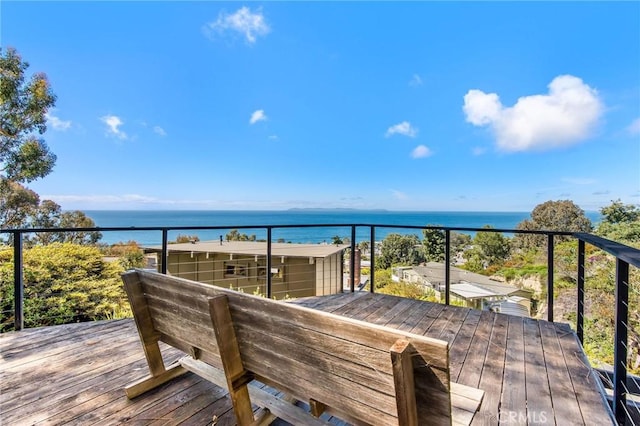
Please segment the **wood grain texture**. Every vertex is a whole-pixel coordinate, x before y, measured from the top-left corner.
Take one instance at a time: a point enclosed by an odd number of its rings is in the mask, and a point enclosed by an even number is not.
[[[224,295],[209,298],[209,309],[211,321],[224,370],[228,391],[232,401],[236,418],[239,424],[248,425],[254,422],[253,413],[249,396],[247,385],[254,377],[244,368],[228,304],[228,298]]]
[[[418,416],[416,399],[412,357],[414,353],[413,349],[408,341],[400,338],[390,349],[396,395],[396,401],[398,412],[398,421],[400,425],[413,426],[418,425]]]
[[[238,378],[249,372],[259,380],[286,391],[301,400],[313,400],[325,405],[329,411],[347,413],[352,419],[372,424],[398,423],[398,414],[393,369],[388,349],[400,338],[411,344],[412,356],[403,360],[411,363],[421,418],[440,423],[451,423],[451,402],[448,367],[448,346],[445,342],[378,325],[342,317],[320,311],[243,294],[220,288],[157,274],[138,271],[129,274],[136,274],[156,334],[165,342],[173,343],[182,350],[188,349],[202,360],[219,355],[229,380],[227,387],[236,406],[244,406],[235,415],[240,418],[250,413],[250,404],[246,395],[237,395],[233,385]],[[396,315],[411,306],[411,300],[379,299],[376,310],[368,311],[366,305],[351,309],[351,313],[375,322],[386,323],[385,314]],[[356,300],[372,298],[363,296]],[[211,317],[216,325],[211,327]],[[249,422],[247,417],[239,422]]]

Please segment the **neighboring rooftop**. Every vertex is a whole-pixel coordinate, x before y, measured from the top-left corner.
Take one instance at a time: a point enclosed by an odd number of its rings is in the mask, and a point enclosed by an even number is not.
[[[216,253],[230,253],[242,255],[253,255],[266,256],[267,252],[267,242],[241,241],[197,241],[199,242],[169,244],[167,248],[169,252],[174,252],[178,251],[185,252]],[[276,243],[272,243],[271,248],[272,256],[309,257],[324,258],[339,252],[351,246],[348,245],[318,244]],[[161,252],[162,246],[151,246],[143,248],[145,252]]]

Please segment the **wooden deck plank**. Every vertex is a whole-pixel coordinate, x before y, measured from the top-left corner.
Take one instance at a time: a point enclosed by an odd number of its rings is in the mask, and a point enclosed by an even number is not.
[[[470,351],[470,347],[480,321],[481,311],[475,310],[470,310],[462,323],[459,331],[450,347],[450,371],[451,381],[458,382],[462,368]],[[477,388],[477,384],[473,386]]]
[[[295,303],[310,308],[322,310],[326,312],[332,312],[349,303],[355,302],[360,298],[369,293],[365,292],[355,292],[353,293],[340,293],[333,295],[318,297],[311,297],[299,299],[295,299]]]
[[[217,425],[235,424],[231,402],[225,391],[189,373],[131,401],[124,396],[123,386],[147,373],[143,353],[133,320],[123,320],[76,324],[0,334],[0,420],[1,424],[136,424],[212,424],[213,415],[217,415]],[[328,311],[343,312],[345,316],[363,317],[368,321],[430,336],[451,339],[450,356],[452,380],[484,390],[485,394],[480,410],[473,418],[473,425],[497,425],[499,416],[505,424],[512,408],[523,405],[515,402],[524,399],[531,410],[524,412],[530,417],[533,410],[552,409],[554,424],[603,424],[612,423],[575,334],[564,325],[520,319],[500,314],[473,311],[431,303],[401,300],[380,295],[346,293],[326,298],[308,299],[300,304]],[[342,420],[323,414],[335,424],[345,424]],[[550,383],[548,394],[544,390],[544,378]],[[48,376],[38,371],[41,366],[48,368]],[[179,351],[169,352],[169,357],[180,357]],[[286,424],[278,420],[274,425],[281,426]]]
[[[480,379],[485,362],[488,349],[490,343],[493,324],[494,315],[486,311],[470,311],[466,318],[467,324],[463,326],[461,332],[450,349],[450,355],[451,379],[465,385],[475,387],[479,387]]]
[[[371,309],[368,314],[358,319],[375,324],[384,324],[397,315],[399,311],[401,311],[408,307],[411,303],[409,299],[391,296],[385,298],[385,303],[378,305],[376,309]]]
[[[29,376],[29,382],[25,385],[8,380],[3,380],[0,386],[1,401],[0,406],[4,413],[9,413],[14,410],[22,410],[24,406],[28,412],[31,403],[42,399],[43,394],[52,393],[56,398],[76,394],[74,387],[83,386],[85,381],[89,381],[94,377],[108,375],[120,365],[139,360],[140,343],[136,341],[131,321],[128,327],[122,328],[123,334],[128,335],[129,343],[113,347],[108,347],[100,353],[99,357],[90,357],[74,364],[65,363],[64,354],[51,356],[47,353],[46,359],[49,363],[46,377],[42,378],[42,373],[34,370],[32,365],[28,364],[21,366],[21,370],[14,371],[14,377],[21,378],[25,376]],[[80,351],[85,354],[92,351],[95,346],[89,346]],[[142,363],[135,367],[143,372],[146,370],[146,365]],[[69,375],[65,372],[77,370],[77,374]],[[112,363],[114,358],[118,358],[119,364]],[[43,402],[50,403],[52,398],[48,398]],[[173,352],[169,351],[166,355],[170,356]],[[119,373],[115,371],[115,378]]]
[[[388,323],[388,325],[399,329],[400,330],[409,332],[414,329],[421,320],[426,316],[430,309],[436,306],[436,304],[428,303],[422,303],[420,302],[413,305],[406,314],[406,317],[401,321],[393,321]]]
[[[410,331],[412,333],[424,335],[431,325],[439,316],[443,311],[446,305],[438,304],[434,304],[420,319]]]
[[[371,322],[375,324],[387,326],[398,318],[402,320],[404,317],[405,312],[418,302],[411,299],[403,298],[398,298],[397,303],[386,312],[382,312],[376,317],[367,317],[366,321]]]
[[[594,424],[605,424],[613,420],[610,408],[602,396],[593,392],[593,389],[603,386],[589,367],[589,363],[579,342],[574,332],[565,324],[554,324],[556,332],[564,357],[574,389],[582,414],[582,418]]]
[[[504,383],[509,384],[508,388],[503,386],[501,398],[499,424],[513,424],[513,418],[526,418],[526,410],[525,373],[525,354],[523,334],[524,332],[523,319],[519,317],[509,316],[508,320],[507,339],[505,362]]]
[[[533,423],[545,423],[552,415],[553,411],[553,407],[551,399],[548,373],[545,359],[549,354],[545,355],[542,344],[541,334],[538,321],[528,318],[524,318],[524,332],[527,337],[527,343],[525,346],[525,362],[527,413],[527,419]]]
[[[460,330],[468,314],[472,310],[463,308],[461,309],[454,309],[452,313],[449,317],[448,321],[442,328],[438,337],[438,339],[443,340],[448,342],[450,346],[451,346],[457,337]]]
[[[368,306],[372,303],[374,303],[377,298],[374,294],[368,292],[357,298],[355,298],[352,296],[347,296],[349,303],[343,305],[333,310],[327,310],[327,312],[347,317],[351,317],[358,312],[362,310],[366,310]],[[318,310],[326,310],[321,308]]]
[[[481,315],[482,322],[478,327],[482,332],[478,337],[474,336],[474,341],[470,348],[470,353],[467,357],[470,361],[474,360],[473,353],[485,353],[482,366],[473,367],[474,363],[469,363],[469,367],[465,364],[462,371],[461,382],[472,386],[476,379],[471,382],[467,382],[467,377],[476,369],[482,369],[478,387],[486,391],[484,398],[479,411],[473,419],[472,425],[483,425],[492,426],[497,425],[500,415],[500,402],[503,391],[505,378],[504,373],[506,356],[508,323],[508,315],[494,314],[484,311]],[[506,383],[508,387],[520,385],[517,383]],[[485,343],[487,348],[483,350]]]
[[[567,369],[565,359],[557,335],[555,325],[546,321],[539,321],[539,325],[547,369],[551,395],[554,405],[554,415],[557,424],[570,419],[577,422],[579,421],[590,422],[590,419],[583,419],[576,397],[568,370]]]

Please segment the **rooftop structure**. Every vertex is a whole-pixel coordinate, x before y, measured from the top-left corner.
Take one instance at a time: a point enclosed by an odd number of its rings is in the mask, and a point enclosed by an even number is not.
[[[491,279],[487,276],[464,270],[450,265],[450,291],[454,300],[461,302],[466,306],[478,309],[489,309],[496,306],[496,302],[504,301],[513,296],[518,297],[517,301],[523,308],[527,316],[530,314],[530,305],[531,291],[506,284]],[[446,276],[445,263],[429,262],[423,266],[406,266],[394,268],[393,280],[404,281],[422,284],[435,291],[439,297],[445,289]]]

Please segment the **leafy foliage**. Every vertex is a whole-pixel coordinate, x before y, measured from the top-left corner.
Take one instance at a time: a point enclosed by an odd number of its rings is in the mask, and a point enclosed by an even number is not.
[[[244,233],[240,233],[237,229],[234,229],[227,233],[225,237],[226,241],[256,241],[256,238],[257,239],[255,234],[249,235],[248,235]]]
[[[425,260],[432,262],[442,262],[445,258],[445,231],[437,229],[425,228],[427,229],[423,229],[423,247]],[[441,225],[427,225],[437,227]]]
[[[509,257],[511,248],[510,247],[510,240],[501,233],[497,232],[478,232],[475,236],[473,240],[474,245],[478,248],[484,257],[491,264],[502,263]],[[492,226],[487,225],[482,228],[488,229],[492,229]]]
[[[533,210],[531,214],[531,219],[526,219],[517,225],[517,230],[537,230],[571,232],[590,232],[592,229],[591,221],[585,216],[584,211],[570,200],[561,200],[559,201],[550,201],[537,205]],[[546,237],[543,235],[527,234],[518,233],[514,238],[514,245],[521,250],[525,250],[544,247],[546,243]],[[568,241],[570,237],[560,236],[555,238],[555,242]]]
[[[81,212],[69,212],[61,213],[60,206],[49,200],[40,201],[38,194],[23,185],[44,177],[52,171],[57,158],[49,149],[45,141],[39,136],[46,132],[47,112],[55,106],[56,98],[44,73],[35,73],[27,80],[26,72],[29,66],[14,49],[10,48],[3,52],[0,48],[0,226],[11,228],[36,227],[40,228],[59,227],[95,227],[94,223]],[[45,244],[56,241],[82,243],[94,243],[102,237],[98,232],[78,232],[65,234],[41,233],[26,243]]]
[[[597,234],[606,238],[631,245],[640,249],[640,207],[632,205],[624,205],[620,200],[616,200],[609,206],[603,207],[600,212],[603,216],[603,220],[596,230]]]
[[[29,81],[25,81],[25,72],[30,64],[23,61],[15,49],[9,48],[3,53],[0,49],[0,161],[2,165],[1,178],[15,182],[29,182],[47,175],[52,169],[56,159],[43,140],[35,137],[36,134],[43,134],[46,130],[46,112],[55,105],[56,98],[51,89],[46,75],[39,73],[34,74]]]
[[[179,234],[174,242],[168,242],[171,243],[183,243],[196,242],[200,241],[200,238],[196,235],[191,236],[189,235],[185,235]]]
[[[24,269],[24,310],[26,327],[34,327],[92,320],[105,319],[130,315],[130,310],[119,275],[124,269],[116,262],[105,262],[99,248],[67,243],[55,243],[48,245],[38,246],[25,250],[23,255]],[[13,249],[0,250],[0,286],[1,306],[0,331],[7,331],[13,327]]]
[[[433,289],[425,289],[425,287],[419,284],[404,282],[390,282],[390,283],[378,290],[377,291],[378,293],[391,295],[413,299],[434,302],[439,302]]]
[[[38,207],[32,217],[32,221],[31,225],[35,228],[92,228],[96,225],[93,220],[80,211],[76,211],[62,212],[60,206],[51,200],[44,200]],[[58,232],[44,232],[36,233],[27,242],[32,245],[37,244],[47,244],[55,242],[67,242],[77,244],[95,244],[101,239],[102,235],[99,231],[62,231]]]
[[[412,234],[408,235],[403,235],[395,233],[391,233],[381,242],[380,255],[376,260],[376,268],[386,269],[392,266],[401,265],[415,265],[425,261],[422,245],[418,237]]]

